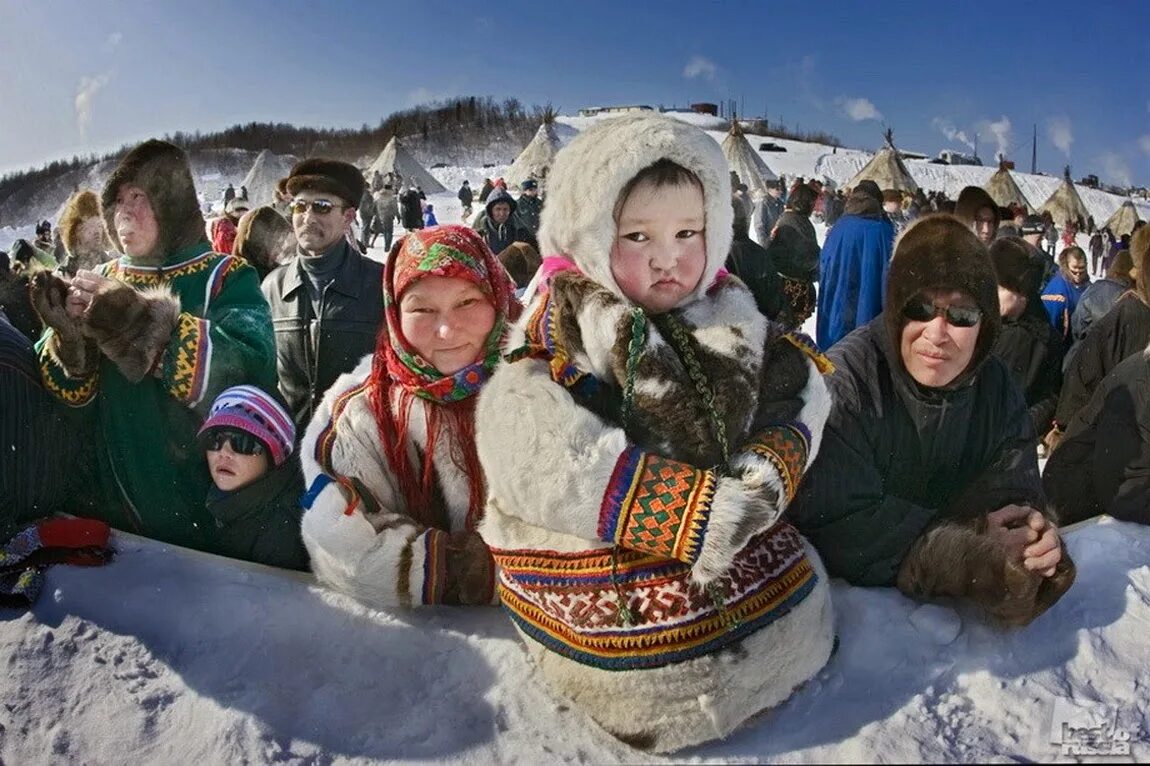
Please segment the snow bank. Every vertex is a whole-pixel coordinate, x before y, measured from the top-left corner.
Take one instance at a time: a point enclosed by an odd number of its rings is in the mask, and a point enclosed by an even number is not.
[[[494,607],[375,613],[315,585],[306,577],[200,554],[118,534],[119,558],[104,568],[54,567],[38,603],[27,614],[0,610],[0,659],[6,669],[0,713],[0,762],[172,763],[448,761],[478,763],[653,762],[602,733],[587,717],[552,698],[541,686],[507,618]],[[1058,605],[1026,629],[1002,632],[971,614],[944,606],[916,604],[892,590],[833,586],[841,647],[826,668],[782,706],[754,720],[728,740],[677,754],[676,761],[954,761],[1061,758],[1062,719],[1073,725],[1091,711],[1109,716],[1112,743],[1129,734],[1132,758],[1150,759],[1150,685],[1145,682],[1150,660],[1150,529],[1106,520],[1069,532],[1066,541],[1079,566],[1078,581]]]

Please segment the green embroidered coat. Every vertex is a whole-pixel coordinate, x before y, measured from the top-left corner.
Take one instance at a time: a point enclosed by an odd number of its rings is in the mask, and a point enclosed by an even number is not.
[[[133,385],[110,360],[102,358],[97,372],[85,378],[70,378],[46,351],[47,333],[37,346],[45,388],[71,407],[82,408],[94,421],[97,444],[91,445],[96,473],[94,487],[96,513],[114,526],[171,543],[220,553],[215,522],[203,504],[210,482],[205,456],[195,443],[195,435],[212,400],[225,388],[245,382],[272,392],[276,391],[275,348],[269,308],[261,293],[256,270],[240,259],[212,252],[206,241],[173,253],[161,267],[135,266],[127,255],[99,267],[100,273],[142,289],[166,286],[181,302],[179,321],[152,377]]]

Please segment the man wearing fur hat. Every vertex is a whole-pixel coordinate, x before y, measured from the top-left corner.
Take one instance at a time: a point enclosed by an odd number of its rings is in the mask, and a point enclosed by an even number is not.
[[[382,264],[365,257],[349,242],[347,234],[356,216],[356,207],[364,195],[365,181],[359,170],[349,163],[323,158],[307,158],[296,165],[283,183],[291,198],[292,225],[297,239],[297,257],[270,273],[261,287],[270,305],[275,329],[279,387],[301,434],[322,397],[338,376],[352,370],[360,359],[374,350],[376,334],[383,316]]]
[[[829,572],[860,586],[897,586],[913,598],[955,597],[969,599],[1006,624],[1026,624],[1048,607],[1070,586],[1074,572],[1052,519],[1048,517],[1036,459],[1033,427],[1024,401],[1008,370],[991,353],[1001,325],[994,271],[986,249],[967,225],[953,216],[939,214],[918,220],[903,233],[890,264],[883,313],[842,340],[827,354],[837,370],[827,378],[833,402],[819,455],[787,513],[823,556]]]
[[[1062,382],[1061,372],[1063,352],[1062,341],[1047,319],[1043,310],[1039,292],[1041,271],[1031,260],[1029,246],[1018,237],[998,237],[988,249],[997,279],[1000,313],[1002,320],[1000,331],[991,353],[1003,362],[1024,394],[1036,435],[1045,435],[1051,426]]]
[[[1001,218],[999,208],[990,195],[981,187],[972,185],[963,188],[956,202],[954,214],[972,229],[982,243],[988,247],[995,238]]]
[[[67,280],[42,272],[32,282],[32,302],[48,327],[38,346],[41,375],[49,392],[90,419],[97,435],[93,444],[95,513],[117,527],[175,544],[218,551],[214,522],[202,503],[210,481],[206,465],[195,445],[196,430],[213,396],[231,385],[246,381],[268,389],[275,385],[274,344],[267,305],[260,294],[255,270],[236,258],[211,252],[186,155],[170,143],[150,139],[125,155],[101,192],[101,208],[107,230],[122,257]]]
[[[79,270],[91,270],[105,261],[109,260],[110,241],[104,227],[104,222],[100,214],[99,199],[95,193],[89,190],[74,193],[67,202],[58,227],[67,256],[60,268],[63,273],[70,277],[75,275]]]

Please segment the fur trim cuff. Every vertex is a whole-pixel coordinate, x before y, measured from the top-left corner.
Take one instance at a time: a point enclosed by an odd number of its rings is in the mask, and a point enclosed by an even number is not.
[[[96,341],[104,355],[117,365],[126,378],[133,383],[140,382],[152,371],[168,344],[180,317],[180,300],[165,286],[138,291],[126,284],[117,283],[96,293],[85,315],[84,332]]]
[[[716,579],[727,571],[735,557],[754,535],[765,530],[777,522],[781,514],[778,502],[770,497],[770,493],[762,487],[749,487],[740,479],[725,477],[719,479],[714,495],[707,531],[692,569],[692,580],[704,586]]]
[[[68,377],[78,379],[93,375],[98,369],[100,353],[94,341],[81,337],[65,339],[59,332],[54,332],[47,341],[45,347],[50,358],[65,372]]]

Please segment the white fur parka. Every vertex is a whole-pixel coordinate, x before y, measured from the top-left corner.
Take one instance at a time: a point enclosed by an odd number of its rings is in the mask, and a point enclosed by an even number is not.
[[[781,702],[826,663],[833,645],[833,620],[826,574],[814,549],[780,518],[804,470],[814,460],[831,402],[812,349],[766,322],[743,284],[718,272],[732,240],[729,174],[718,144],[703,132],[666,117],[634,116],[608,121],[587,130],[560,153],[553,168],[540,236],[545,255],[561,254],[618,300],[591,299],[568,319],[579,339],[501,366],[481,393],[477,414],[477,447],[488,485],[488,504],[480,532],[500,562],[500,592],[546,681],[612,734],[637,747],[664,753],[727,735],[748,718]],[[613,279],[608,259],[615,233],[612,206],[630,178],[662,157],[693,171],[704,185],[707,261],[700,285],[674,311],[699,350],[750,376],[745,417],[727,425],[733,451],[727,473],[683,461],[668,416],[691,384],[678,378],[640,377],[634,398],[647,422],[642,445],[570,382],[578,371],[610,390],[622,389],[617,360],[621,331],[634,308]],[[546,285],[535,284],[525,314],[510,332],[505,348],[541,347],[538,330],[549,313]],[[651,326],[645,342],[654,359],[664,339]],[[766,592],[786,594],[786,603],[765,603]],[[711,386],[736,385],[711,371]],[[788,402],[773,408],[776,389]],[[785,590],[802,579],[802,590]]]
[[[450,534],[466,533],[469,495],[468,480],[449,457],[452,436],[445,429],[436,444],[435,476],[446,507],[448,529],[422,526],[408,513],[395,476],[383,450],[368,391],[373,359],[369,354],[349,373],[340,376],[327,393],[308,427],[301,446],[301,462],[308,491],[302,523],[302,537],[310,555],[312,570],[321,583],[376,608],[444,603]],[[411,401],[408,438],[412,465],[419,466],[428,441],[423,400],[416,398]],[[393,411],[399,395],[399,387],[392,390]]]

